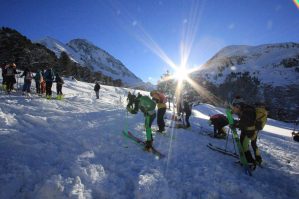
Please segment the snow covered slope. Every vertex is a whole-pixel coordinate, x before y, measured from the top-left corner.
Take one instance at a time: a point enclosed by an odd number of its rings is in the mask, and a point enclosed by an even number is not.
[[[221,50],[203,66],[201,71],[199,73],[208,80],[214,83],[219,84],[223,83],[226,77],[231,73],[239,73],[249,72],[252,77],[256,77],[262,83],[274,86],[281,86],[293,84],[299,84],[299,44],[295,43],[281,43],[279,44],[269,44],[257,46],[229,46]]]
[[[154,146],[167,157],[159,160],[154,155],[143,151],[143,149],[123,136],[121,132],[127,128],[140,137],[145,139],[145,134],[143,130],[143,114],[131,115],[126,116],[125,112],[127,89],[103,86],[100,92],[100,99],[96,101],[92,84],[85,83],[66,79],[63,90],[65,97],[64,101],[54,100],[47,100],[34,95],[28,99],[15,92],[9,96],[0,91],[0,198],[8,199],[13,198],[81,198],[154,199],[216,199],[221,198],[240,199],[254,198],[263,199],[273,199],[298,198],[299,192],[299,160],[298,143],[293,142],[290,136],[292,125],[273,120],[269,121],[258,142],[265,164],[264,168],[257,168],[252,177],[246,176],[239,165],[235,164],[236,159],[211,150],[206,146],[209,142],[224,148],[226,140],[216,140],[208,136],[204,136],[200,132],[212,130],[207,121],[210,114],[223,113],[223,109],[206,104],[202,104],[195,107],[191,119],[192,130],[168,128],[167,135],[154,134]],[[228,144],[230,151],[234,148],[230,138]],[[172,110],[165,115],[170,118]],[[157,128],[155,120],[152,128]],[[165,120],[170,125],[170,119]]]
[[[47,37],[38,41],[37,42],[45,46],[49,49],[56,53],[57,56],[59,57],[62,51],[66,52],[72,60],[82,65],[90,68],[95,71],[99,71],[105,75],[112,77],[113,80],[120,79],[127,85],[133,86],[140,85],[144,85],[143,81],[126,68],[123,63],[105,51],[96,46],[90,42],[86,40],[82,39],[75,39],[70,41],[69,43],[65,44],[55,39]]]

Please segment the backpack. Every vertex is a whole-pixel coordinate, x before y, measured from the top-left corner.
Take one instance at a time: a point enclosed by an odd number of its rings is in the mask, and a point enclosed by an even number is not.
[[[155,110],[156,104],[156,103],[147,96],[143,96],[139,98],[140,102],[139,100],[139,106],[140,110],[142,110],[144,112],[152,111]]]
[[[256,107],[255,110],[256,111],[256,115],[255,126],[256,130],[262,130],[264,127],[267,121],[268,112],[267,111],[265,108],[266,107]]]

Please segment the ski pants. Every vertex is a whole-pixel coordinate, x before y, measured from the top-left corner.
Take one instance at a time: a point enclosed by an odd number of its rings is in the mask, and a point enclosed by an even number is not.
[[[145,121],[146,135],[146,139],[147,141],[151,141],[153,140],[152,135],[152,133],[151,126],[153,122],[156,117],[156,113],[155,113],[151,115],[147,114],[145,114]]]
[[[48,81],[47,83],[46,81],[46,94],[47,96],[51,96],[52,94],[52,89],[51,91],[52,87],[52,82]]]
[[[58,84],[58,82],[56,87],[57,93],[57,95],[62,95],[62,84]]]
[[[242,147],[243,150],[248,163],[253,163],[255,162],[249,149],[249,142],[254,139],[254,137],[255,131],[241,131],[240,140]]]
[[[25,92],[30,93],[31,81],[32,80],[24,80],[24,83],[22,91],[24,92],[27,91]]]
[[[255,133],[251,141],[251,145],[254,152],[255,158],[257,161],[261,161],[262,160],[257,144],[258,131],[255,131]]]
[[[41,86],[39,81],[34,82],[36,83],[36,93],[39,94],[41,93]]]
[[[189,119],[191,115],[191,111],[187,111],[186,113],[185,111],[185,117],[186,127],[190,127]]]
[[[9,93],[13,88],[13,86],[16,82],[15,77],[13,76],[7,76],[6,79],[6,88]]]
[[[95,91],[96,95],[96,99],[99,99],[99,91]]]
[[[160,108],[158,109],[157,118],[157,124],[159,128],[159,131],[164,131],[165,129],[165,127],[164,116],[166,112],[166,108]]]

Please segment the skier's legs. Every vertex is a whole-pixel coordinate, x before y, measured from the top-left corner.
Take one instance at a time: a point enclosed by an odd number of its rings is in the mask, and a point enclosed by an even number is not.
[[[253,158],[252,157],[251,153],[248,146],[249,146],[250,138],[248,137],[248,133],[251,138],[251,133],[245,132],[247,133],[245,133],[241,131],[240,140],[242,147],[244,153],[248,163],[253,163],[255,162]]]
[[[252,138],[251,143],[252,149],[253,149],[256,161],[256,162],[260,164],[262,161],[262,160],[257,144],[258,131],[257,133],[257,130]]]
[[[188,111],[188,113],[187,111],[185,117],[186,127],[190,127],[189,119],[191,115],[191,112]]]
[[[29,94],[30,93],[31,83],[31,81],[28,81],[27,84],[26,90]]]
[[[155,112],[153,115],[146,114],[145,119],[146,135],[146,143],[145,150],[150,150],[150,148],[152,148],[153,139],[152,135],[152,131],[151,127],[152,123],[156,116]]]
[[[166,108],[161,108],[159,109],[158,110],[157,118],[157,122],[159,129],[159,131],[164,131],[165,129],[164,115],[166,111]]]

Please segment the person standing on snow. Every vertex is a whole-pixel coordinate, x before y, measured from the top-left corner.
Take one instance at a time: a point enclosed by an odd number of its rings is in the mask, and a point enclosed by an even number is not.
[[[56,83],[57,97],[57,99],[61,100],[62,98],[63,93],[62,92],[62,86],[64,83],[63,79],[60,77],[58,73],[56,73],[55,81]]]
[[[47,99],[51,99],[52,95],[52,86],[54,79],[54,73],[52,68],[47,67],[47,68],[44,74],[44,78],[46,83],[46,97]]]
[[[157,116],[157,124],[159,128],[158,132],[163,133],[161,132],[165,131],[165,127],[164,116],[166,112],[166,100],[167,102],[165,95],[161,92],[155,90],[150,92],[150,95],[152,98],[157,104],[158,109]]]
[[[185,97],[184,98],[182,102],[182,106],[183,114],[182,114],[183,116],[185,112],[185,118],[182,119],[185,119],[185,124],[184,128],[189,128],[190,126],[189,118],[190,118],[192,111],[192,104],[188,98],[187,96]]]
[[[6,76],[8,64],[7,63],[3,63],[5,64],[1,65],[2,73],[2,89],[5,90],[6,88]]]
[[[99,99],[99,92],[100,88],[101,88],[99,83],[97,82],[96,81],[94,88],[94,90],[96,94],[96,99]]]
[[[256,165],[256,163],[252,156],[252,155],[249,149],[249,142],[255,138],[255,126],[256,114],[255,109],[251,106],[247,105],[242,98],[238,96],[233,100],[232,105],[232,112],[238,115],[239,119],[240,120],[234,123],[234,127],[238,128],[241,130],[240,139],[241,145],[248,163],[254,169]]]
[[[42,74],[40,70],[37,70],[36,74],[35,74],[34,78],[36,85],[36,92],[37,94],[41,94],[41,83],[43,79],[43,78]]]
[[[129,112],[132,114],[137,114],[138,110],[139,110],[144,113],[145,120],[146,138],[146,144],[144,149],[147,151],[151,151],[153,146],[153,142],[152,131],[151,126],[156,116],[155,107],[156,107],[156,103],[147,96],[142,96],[140,93],[136,98],[134,97],[130,97],[129,100],[127,107],[128,112]],[[130,100],[134,100],[135,101],[130,101]],[[131,93],[128,94],[132,95]],[[130,107],[129,105],[130,103]]]
[[[17,72],[16,69],[16,64],[14,63],[11,64],[6,66],[6,89],[8,94],[12,91],[14,86],[13,86],[16,82],[15,76],[16,74],[20,74],[20,72]]]
[[[22,91],[23,91],[23,94],[24,96],[26,91],[29,95],[30,92],[30,89],[33,76],[31,70],[29,68],[25,68],[24,72],[23,73],[20,77],[24,77],[24,83]]]

